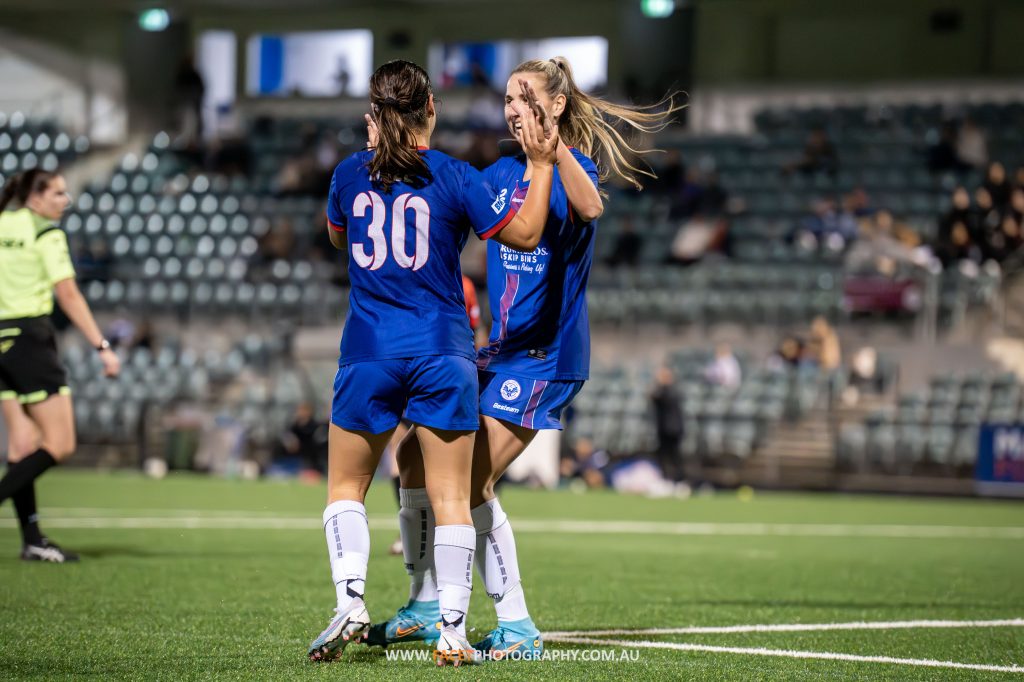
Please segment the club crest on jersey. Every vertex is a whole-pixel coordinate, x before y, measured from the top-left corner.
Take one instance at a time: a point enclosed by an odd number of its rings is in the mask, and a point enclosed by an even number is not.
[[[497,214],[500,214],[505,209],[508,190],[507,189],[502,189],[495,199],[491,206],[492,210]]]
[[[507,401],[512,401],[519,397],[521,390],[520,384],[514,380],[507,380],[501,386],[500,391],[503,398]]]

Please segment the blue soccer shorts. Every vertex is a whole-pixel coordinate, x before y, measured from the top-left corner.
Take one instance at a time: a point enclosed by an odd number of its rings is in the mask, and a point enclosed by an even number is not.
[[[403,416],[411,422],[435,429],[463,431],[477,430],[479,425],[478,406],[478,378],[474,362],[468,358],[446,355],[358,362],[340,366],[335,378],[332,408],[332,423],[342,428],[379,434],[396,427]]]
[[[538,430],[562,430],[561,418],[562,412],[585,385],[583,381],[551,381],[528,378],[513,374],[498,373],[481,370],[479,374],[480,395],[479,408],[480,414],[489,416],[527,428]]]

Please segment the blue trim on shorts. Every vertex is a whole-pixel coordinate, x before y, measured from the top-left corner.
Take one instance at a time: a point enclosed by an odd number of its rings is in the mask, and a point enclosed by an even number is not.
[[[481,414],[534,430],[562,430],[561,416],[564,409],[568,406],[583,387],[584,381],[551,381],[524,377],[520,375],[481,370],[479,374],[480,394],[479,410]]]

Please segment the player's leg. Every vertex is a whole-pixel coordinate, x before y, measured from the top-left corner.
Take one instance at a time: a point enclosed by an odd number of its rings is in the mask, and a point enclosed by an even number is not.
[[[7,458],[8,466],[12,466],[39,448],[40,442],[39,432],[16,398],[8,398],[0,401],[8,436],[7,449]],[[24,486],[11,497],[18,517],[23,547],[30,545],[40,546],[44,540],[38,525],[38,514],[36,501],[34,482]]]
[[[54,394],[24,407],[33,427],[26,425],[16,400],[3,400],[5,420],[17,430],[18,443],[12,446],[12,451],[19,450],[20,458],[10,466],[0,483],[0,502],[8,498],[13,498],[24,533],[27,531],[21,557],[25,560],[61,563],[79,560],[77,555],[61,548],[40,533],[36,521],[35,481],[45,472],[74,453],[75,433],[70,395]]]
[[[560,415],[582,386],[581,382],[544,381],[481,372],[481,426],[474,454],[473,474],[472,513],[477,539],[476,563],[488,594],[494,602],[499,626],[474,646],[488,653],[492,659],[508,656],[540,657],[543,647],[539,631],[529,615],[521,582],[515,539],[512,528],[495,492],[495,485],[508,468],[522,453],[541,429],[561,429]]]
[[[51,395],[44,400],[27,406],[28,415],[39,430],[40,436],[39,446],[28,454],[21,457],[18,462],[10,466],[0,483],[0,503],[10,498],[24,486],[29,485],[47,470],[70,455],[74,449],[75,431],[70,396],[66,395]],[[4,415],[14,414],[14,409],[5,407]],[[5,406],[13,401],[4,399]]]
[[[398,458],[403,442],[409,439],[409,433],[412,427],[410,423],[403,420],[396,429],[387,448],[387,452],[390,477],[396,502],[401,508],[401,483],[399,469]],[[393,543],[389,549],[389,555],[403,555],[403,547],[400,535]]]
[[[422,452],[425,490],[436,521],[433,546],[435,573],[441,622],[437,648],[439,664],[473,662],[477,657],[465,637],[466,617],[472,586],[472,571],[467,569],[472,563],[476,545],[469,504],[473,446],[478,425],[478,385],[475,364],[466,358],[445,356],[421,359],[410,378],[412,388],[405,415],[417,425],[416,434]]]
[[[473,474],[472,515],[477,540],[476,551],[476,564],[488,596],[493,600],[499,625],[475,646],[496,659],[510,655],[539,656],[543,649],[539,631],[529,614],[521,581],[515,538],[511,525],[494,492],[494,484],[536,436],[537,431],[488,416],[483,416],[474,454]]]
[[[370,546],[370,540],[364,500],[380,458],[399,420],[403,395],[402,385],[403,361],[352,363],[339,368],[335,381],[333,406],[328,445],[328,503],[323,515],[323,523],[337,602],[336,615],[325,630],[311,643],[308,652],[311,661],[335,660],[350,641],[363,636],[370,622],[363,599]]]
[[[395,643],[420,641],[430,644],[436,643],[439,631],[436,626],[440,621],[437,585],[434,566],[434,551],[435,517],[427,494],[422,453],[416,433],[418,429],[414,426],[398,446],[396,458],[401,484],[399,491],[400,505],[399,518],[401,550],[410,580],[410,594],[408,602],[389,619],[372,625],[365,640],[367,644],[381,646]]]
[[[420,426],[416,432],[423,454],[427,495],[436,520],[434,535],[433,552],[441,625],[437,650],[447,658],[438,661],[457,664],[476,661],[475,655],[466,637],[466,619],[472,588],[472,572],[466,568],[472,566],[476,543],[469,505],[472,457],[475,432],[440,430]]]

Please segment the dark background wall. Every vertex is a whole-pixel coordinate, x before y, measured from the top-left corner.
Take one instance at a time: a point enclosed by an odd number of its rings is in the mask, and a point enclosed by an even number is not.
[[[404,3],[303,0],[291,3],[260,0],[250,2],[178,4],[170,30],[160,35],[138,30],[135,10],[125,2],[90,2],[87,12],[82,3],[51,0],[44,5],[0,5],[0,27],[39,39],[73,52],[118,63],[125,72],[133,124],[157,122],[168,108],[167,94],[177,63],[191,49],[192,37],[207,29],[229,29],[238,35],[239,65],[243,69],[247,36],[274,31],[363,28],[375,31],[374,63],[404,56],[424,63],[431,42],[602,35],[609,40],[609,88],[647,101],[669,89],[746,83],[855,82],[894,80],[1024,76],[1024,2],[1017,0],[677,0],[678,10],[668,19],[650,19],[641,14],[639,0],[526,0],[513,4],[488,0]]]

